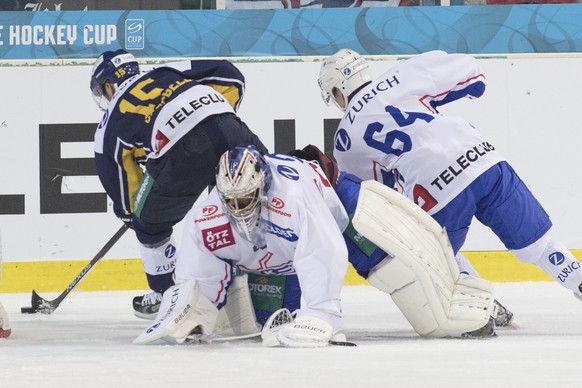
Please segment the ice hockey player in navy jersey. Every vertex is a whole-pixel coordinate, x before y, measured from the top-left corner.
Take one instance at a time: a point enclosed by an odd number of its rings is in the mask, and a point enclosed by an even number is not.
[[[152,293],[137,297],[133,301],[134,313],[140,317],[154,319],[162,293],[173,284],[172,277],[175,264],[176,246],[172,237],[173,226],[183,218],[206,187],[214,182],[214,170],[221,154],[234,146],[254,144],[264,151],[264,146],[258,138],[235,113],[243,97],[244,89],[244,77],[232,63],[224,60],[195,60],[164,64],[142,72],[136,58],[124,50],[104,52],[97,60],[93,67],[90,86],[94,99],[104,114],[95,134],[95,157],[99,178],[112,201],[115,214],[133,229],[139,241],[143,264]]]

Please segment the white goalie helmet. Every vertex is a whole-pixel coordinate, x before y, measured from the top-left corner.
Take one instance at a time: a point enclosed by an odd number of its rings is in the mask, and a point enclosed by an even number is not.
[[[243,147],[236,147],[226,152],[221,156],[216,173],[216,187],[227,216],[239,232],[248,240],[254,243],[257,239],[256,232],[260,217],[261,201],[265,196],[270,186],[272,177],[270,168],[259,150],[254,145]]]
[[[369,70],[367,61],[359,54],[353,50],[343,49],[324,60],[321,66],[318,82],[324,102],[329,106],[332,100],[343,112],[345,106],[341,107],[336,100],[333,94],[334,88],[337,88],[339,92],[343,95],[346,106],[350,95],[364,84],[372,80]]]

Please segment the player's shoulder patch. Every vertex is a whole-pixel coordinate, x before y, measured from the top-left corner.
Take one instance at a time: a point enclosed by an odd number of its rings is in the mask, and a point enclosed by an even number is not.
[[[202,227],[204,224],[208,224],[212,221],[219,220],[222,218],[226,219],[226,215],[224,211],[221,207],[216,204],[211,203],[202,206],[195,212],[194,217],[194,224],[198,224]]]

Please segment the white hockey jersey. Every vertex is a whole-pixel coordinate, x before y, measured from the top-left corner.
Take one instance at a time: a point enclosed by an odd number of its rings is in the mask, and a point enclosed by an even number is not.
[[[272,183],[262,203],[260,227],[264,228],[264,241],[258,246],[243,238],[229,222],[216,190],[212,191],[206,199],[191,210],[186,217],[184,234],[176,267],[176,282],[180,283],[193,278],[197,279],[201,292],[219,308],[225,303],[226,287],[231,280],[233,266],[249,272],[276,275],[297,274],[307,308],[328,311],[341,317],[340,294],[348,264],[347,251],[342,234],[349,221],[346,211],[318,165],[280,154],[274,154],[264,157],[272,170]]]
[[[334,154],[340,169],[353,174],[364,180],[373,179],[394,187],[432,215],[439,211],[483,172],[504,159],[479,131],[462,118],[441,116],[436,109],[440,106],[463,97],[476,98],[484,94],[485,80],[474,58],[464,54],[448,54],[442,51],[431,51],[400,62],[357,93],[349,102],[334,138]]]

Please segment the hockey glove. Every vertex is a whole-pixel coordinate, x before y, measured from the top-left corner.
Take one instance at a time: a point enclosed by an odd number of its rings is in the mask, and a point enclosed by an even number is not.
[[[126,224],[128,228],[133,229],[133,221],[132,217],[133,215],[131,213],[127,214],[121,211],[117,211],[116,209],[115,214],[120,220]]]

